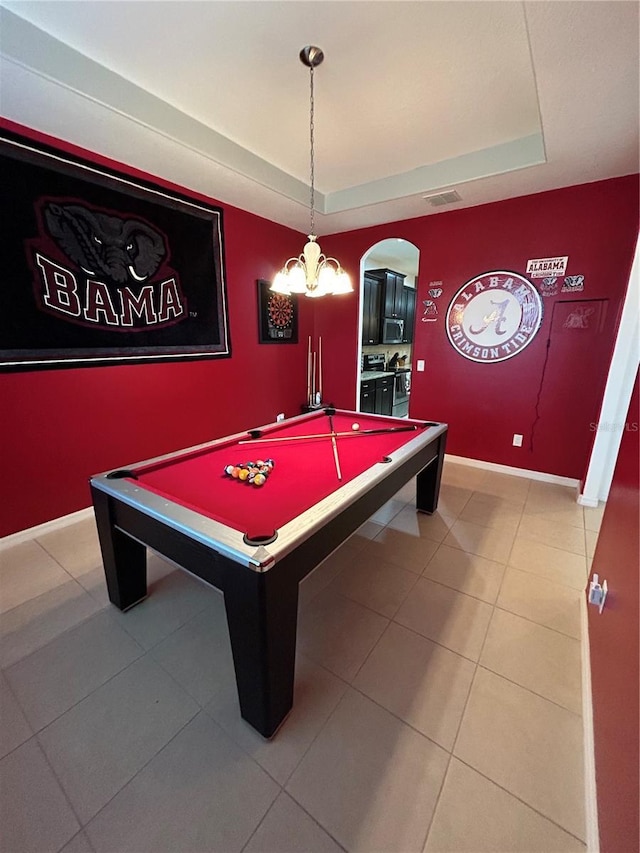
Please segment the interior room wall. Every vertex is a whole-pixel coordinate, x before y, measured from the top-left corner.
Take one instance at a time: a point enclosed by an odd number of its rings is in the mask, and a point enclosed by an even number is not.
[[[7,373],[0,374],[0,477],[7,490],[0,519],[0,537],[86,507],[90,504],[88,478],[93,474],[276,420],[277,413],[298,414],[306,395],[306,354],[312,314],[309,304],[299,300],[299,344],[258,344],[257,279],[271,279],[286,258],[299,251],[302,237],[292,230],[211,199],[206,200],[223,208],[226,274],[232,357],[212,360]],[[57,143],[61,150],[74,151],[106,166],[110,162],[73,147]],[[55,140],[31,132],[30,136],[54,144]],[[28,133],[12,123],[4,122],[0,126]],[[124,168],[127,173],[140,177],[140,173]]]
[[[584,474],[625,294],[629,278],[638,227],[638,181],[635,175],[470,208],[323,237],[323,248],[336,257],[353,274],[357,274],[362,256],[376,241],[397,236],[413,242],[420,250],[410,416],[445,421],[450,425],[448,451],[456,455],[580,480]],[[457,353],[447,339],[444,320],[449,302],[463,284],[475,276],[495,269],[525,273],[528,259],[564,256],[568,256],[567,274],[584,276],[584,291],[577,293],[561,293],[561,277],[557,295],[543,298],[543,321],[535,340],[522,352],[507,361],[491,364],[473,363]],[[341,355],[340,364],[325,377],[327,392],[337,405],[355,405],[358,294],[340,298],[340,310],[327,301],[315,306],[314,327]],[[602,323],[594,342],[579,333],[552,339],[552,320],[557,303],[556,322],[571,300],[604,301]],[[437,300],[438,317],[435,322],[424,322],[423,307],[431,282],[441,282],[442,296]],[[523,447],[512,447],[514,433],[523,434]],[[425,373],[414,370],[419,359],[426,361]]]

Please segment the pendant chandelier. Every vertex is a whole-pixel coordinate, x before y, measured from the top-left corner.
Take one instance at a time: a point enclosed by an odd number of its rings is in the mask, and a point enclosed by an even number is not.
[[[270,290],[286,295],[295,294],[304,294],[309,297],[318,297],[326,295],[347,293],[353,290],[350,278],[335,258],[328,258],[322,253],[315,234],[314,217],[314,203],[315,199],[314,182],[314,68],[323,62],[324,54],[320,48],[313,46],[306,46],[301,50],[299,55],[302,63],[310,69],[310,233],[301,255],[288,260],[282,269],[275,277]]]

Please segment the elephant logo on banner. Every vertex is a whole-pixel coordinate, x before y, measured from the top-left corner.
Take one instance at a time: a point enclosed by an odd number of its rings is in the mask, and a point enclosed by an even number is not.
[[[40,222],[40,237],[30,241],[31,266],[35,274],[35,293],[39,309],[66,321],[108,331],[143,331],[180,322],[188,316],[186,299],[182,291],[178,273],[168,267],[169,251],[166,236],[143,220],[95,208],[77,201],[49,198],[40,200],[37,205]]]
[[[96,211],[78,204],[65,204],[50,202],[43,207],[44,219],[48,232],[59,248],[87,274],[101,279],[106,278],[118,284],[132,282],[143,283],[156,273],[167,253],[164,239],[160,233],[140,220],[123,218]]]

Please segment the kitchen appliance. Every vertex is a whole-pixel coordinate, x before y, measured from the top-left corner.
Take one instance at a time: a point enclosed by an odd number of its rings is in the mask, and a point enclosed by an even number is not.
[[[404,327],[404,320],[395,318],[384,318],[382,324],[382,344],[403,343]]]
[[[401,369],[396,372],[394,379],[393,393],[392,416],[397,417],[404,418],[408,417],[408,412],[411,383],[411,373],[410,369]]]
[[[376,353],[368,353],[364,355],[363,362],[363,367],[364,371],[369,372],[375,371],[376,372],[385,372],[385,357],[384,353],[374,354]]]

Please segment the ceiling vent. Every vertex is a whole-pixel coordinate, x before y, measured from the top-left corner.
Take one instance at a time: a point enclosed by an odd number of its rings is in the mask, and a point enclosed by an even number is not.
[[[456,190],[422,196],[431,206],[441,206],[461,201],[462,199]]]

